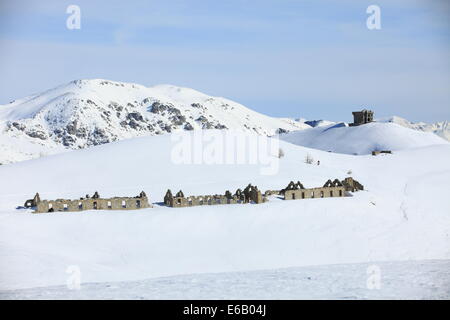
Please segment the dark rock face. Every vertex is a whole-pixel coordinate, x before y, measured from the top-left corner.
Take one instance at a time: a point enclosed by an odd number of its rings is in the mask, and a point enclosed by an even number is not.
[[[217,129],[227,129],[227,127],[225,125],[221,124],[216,124],[214,128]]]
[[[104,129],[98,128],[97,127],[89,134],[88,141],[88,145],[97,145],[111,142],[111,140],[108,136]]]
[[[128,124],[131,128],[137,130],[141,128],[141,124],[136,121],[133,119],[129,121]]]
[[[193,126],[189,123],[186,123],[184,127],[184,129],[189,131],[194,130]]]
[[[91,105],[97,106],[97,104],[93,101],[89,99],[85,101],[89,104],[93,104]]]
[[[144,119],[142,115],[138,112],[131,112],[133,113],[129,113],[126,118],[129,120],[142,121],[144,121]]]
[[[8,126],[12,126],[11,125],[15,128],[19,130],[23,131],[25,130],[25,126],[22,124],[16,123],[18,122],[13,122],[12,124],[8,123]]]
[[[31,130],[26,132],[27,135],[33,138],[37,138],[42,140],[46,140],[48,137],[46,133],[42,131],[36,130]]]
[[[185,116],[181,115],[182,114],[178,115],[178,114],[169,118],[174,125],[178,126],[183,125],[186,121],[186,120]]]
[[[214,122],[209,120],[203,115],[202,115],[195,120],[201,124],[202,129],[228,129],[225,125],[218,123],[214,123]]]
[[[195,108],[204,109],[205,109],[203,105],[199,103],[192,103],[191,106]]]
[[[195,120],[198,121],[202,122],[206,122],[209,120],[204,116],[203,115],[199,117]]]
[[[79,127],[75,133],[75,136],[79,138],[86,138],[87,136],[87,129],[85,127],[81,127],[80,129]]]
[[[73,137],[69,135],[66,135],[62,137],[62,142],[64,146],[68,147],[74,145],[76,141]]]
[[[155,102],[148,108],[148,112],[149,111],[156,114],[161,114],[165,111],[167,111],[170,106],[163,104],[162,104],[159,102]]]
[[[170,125],[166,124],[161,128],[164,130],[169,133],[172,132],[172,129]]]
[[[172,126],[168,125],[159,126],[163,131],[170,132],[172,131],[172,127],[176,127],[181,126],[186,124],[186,118],[179,109],[170,104],[163,104],[159,102],[154,102],[148,109],[151,113],[162,115],[160,116],[165,116],[169,115],[168,118]],[[191,126],[187,126],[188,128]]]
[[[135,100],[125,101],[102,101],[92,97],[88,98],[72,98],[62,101],[63,105],[57,105],[58,108],[38,114],[35,118],[38,122],[25,119],[6,122],[6,131],[12,131],[16,134],[23,134],[36,139],[45,140],[49,139],[65,147],[74,149],[87,147],[107,143],[131,136],[137,136],[149,134],[160,134],[169,133],[179,129],[191,131],[195,128],[210,129],[229,129],[208,113],[208,109],[201,103],[191,103],[190,109],[186,110],[177,108],[174,104],[167,102],[162,102],[151,97],[147,97],[140,102]],[[103,80],[99,85],[108,85],[115,86],[117,84]],[[84,81],[75,81],[74,84],[78,86],[84,86]],[[222,107],[226,109],[225,103]]]
[[[72,134],[70,135],[75,135],[77,131],[77,121],[75,120],[71,122],[72,123],[67,124],[66,129],[67,133]]]
[[[284,134],[290,132],[287,130],[282,128],[278,128],[276,132],[278,134]]]
[[[171,104],[163,104],[157,101],[158,102],[154,102],[147,110],[153,113],[160,114],[164,115],[166,112],[169,114],[181,115],[181,111],[177,108],[175,107]]]

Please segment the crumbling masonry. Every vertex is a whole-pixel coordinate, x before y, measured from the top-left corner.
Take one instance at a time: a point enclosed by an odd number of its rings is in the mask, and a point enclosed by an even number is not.
[[[266,202],[266,198],[262,196],[261,191],[257,187],[250,184],[242,191],[241,189],[237,189],[234,194],[227,190],[224,195],[214,194],[216,195],[209,195],[191,196],[185,197],[181,190],[173,197],[171,190],[167,190],[164,200],[164,204],[171,207],[183,207],[207,205],[230,204],[258,203]]]
[[[371,110],[370,110],[362,109],[364,110],[352,112],[354,118],[354,122],[349,124],[351,126],[356,126],[373,122],[373,118],[374,112]]]
[[[41,200],[38,192],[33,199],[30,199],[25,202],[24,206],[28,208],[35,207],[35,213],[58,212],[71,211],[69,212],[88,210],[131,210],[151,207],[148,201],[148,198],[143,190],[137,197],[124,197],[100,198],[98,192],[95,192],[93,196],[86,195],[86,197],[78,200],[63,199],[49,200]]]
[[[279,190],[266,190],[263,196],[257,187],[250,184],[242,191],[239,189],[232,195],[230,191],[226,191],[224,195],[214,195],[192,196],[185,197],[181,189],[174,197],[170,189],[166,192],[164,199],[164,204],[170,207],[184,207],[206,205],[227,204],[262,203],[267,201],[269,196],[274,195],[282,195],[285,200],[305,199],[310,198],[341,197],[345,196],[347,192],[354,192],[365,188],[357,181],[349,177],[340,182],[337,178],[333,181],[329,180],[322,187],[312,188],[305,188],[300,182],[294,183],[292,180],[285,189]]]
[[[338,197],[344,197],[346,191],[353,192],[364,189],[363,185],[362,185],[357,181],[350,177],[349,177],[340,182],[337,178],[333,181],[329,179],[322,187],[310,188],[306,188],[299,182],[295,183],[291,181],[286,188],[279,192],[284,196],[284,200],[291,200],[313,198]]]
[[[174,197],[170,189],[166,192],[164,199],[164,205],[171,207],[184,207],[208,205],[229,204],[238,204],[253,203],[258,204],[266,202],[269,196],[275,195],[279,195],[283,196],[284,200],[291,200],[312,198],[341,197],[345,196],[347,192],[353,192],[364,189],[362,184],[350,177],[348,177],[341,181],[337,179],[333,180],[328,180],[322,187],[310,188],[305,188],[301,182],[294,183],[292,180],[285,189],[277,190],[266,190],[263,196],[257,186],[249,185],[242,190],[238,188],[234,194],[227,190],[223,195],[216,194],[210,195],[191,196],[185,197],[181,189]],[[35,208],[35,213],[92,210],[130,210],[153,207],[148,202],[147,196],[143,190],[137,197],[123,197],[101,198],[96,191],[92,197],[88,195],[84,198],[77,200],[62,199],[50,200],[41,200],[37,192],[33,199],[25,201],[24,207],[29,208]]]

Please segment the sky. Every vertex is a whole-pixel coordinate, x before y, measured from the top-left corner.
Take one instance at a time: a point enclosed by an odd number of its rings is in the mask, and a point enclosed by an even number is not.
[[[351,111],[367,108],[374,110],[376,119],[396,115],[412,120],[429,122],[450,120],[450,2],[445,0],[339,0],[228,0],[88,1],[0,0],[0,104],[46,90],[76,79],[100,78],[148,85],[169,84],[192,88],[210,95],[229,98],[257,111],[271,116],[342,121],[352,121]],[[381,12],[381,30],[369,30],[365,22],[370,15],[365,11],[369,5],[379,5]],[[67,29],[66,22],[70,15],[66,11],[70,4],[79,6],[81,14],[81,29]]]

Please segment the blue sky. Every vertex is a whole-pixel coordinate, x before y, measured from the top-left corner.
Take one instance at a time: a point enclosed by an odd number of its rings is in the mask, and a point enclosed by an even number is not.
[[[374,108],[377,117],[396,115],[415,121],[433,121],[450,120],[450,5],[445,0],[327,1],[312,0],[206,1],[43,1],[0,0],[0,104],[77,79],[98,78],[139,83],[147,86],[164,83],[190,87],[211,95],[227,97],[267,115],[351,121],[351,111],[364,107]],[[366,26],[366,8],[373,3],[381,7],[381,30],[368,30]],[[81,30],[66,29],[67,6],[76,3],[81,9]]]

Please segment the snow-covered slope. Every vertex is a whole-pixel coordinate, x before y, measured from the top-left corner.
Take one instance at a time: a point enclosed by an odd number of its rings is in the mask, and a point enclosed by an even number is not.
[[[7,289],[64,285],[70,275],[66,271],[69,266],[79,266],[82,283],[141,280],[156,277],[209,272],[225,272],[346,263],[435,259],[450,259],[450,200],[448,193],[450,144],[442,144],[398,151],[391,155],[371,156],[353,156],[310,149],[280,141],[285,156],[280,159],[278,172],[273,175],[260,175],[259,164],[225,165],[183,165],[172,162],[173,143],[169,135],[130,139],[0,167],[0,176],[5,183],[0,183],[0,289]],[[291,180],[299,180],[307,187],[320,186],[329,178],[345,178],[350,169],[352,176],[366,186],[364,191],[354,193],[352,197],[285,201],[273,197],[265,204],[225,205],[184,208],[169,208],[159,205],[167,188],[189,194],[221,193],[241,188],[251,182],[263,190],[283,188]],[[73,213],[32,214],[27,210],[14,209],[39,191],[42,198],[76,198],[96,190],[103,196],[134,195],[144,189],[156,207],[134,211],[88,211]],[[321,162],[320,166],[303,162],[307,153]],[[361,277],[367,277],[366,268],[361,268]]]
[[[253,111],[237,103],[224,98],[209,96],[192,89],[166,85],[150,87],[129,83],[116,82],[99,79],[92,80],[77,80],[44,92],[14,101],[6,105],[0,105],[0,163],[8,163],[60,152],[64,149],[76,149],[139,136],[154,135],[171,132],[175,130],[214,129],[231,129],[257,133],[263,135],[272,135],[280,131],[285,132],[309,127],[307,125],[288,119],[272,118]]]
[[[405,261],[328,265],[241,272],[195,274],[164,277],[137,281],[94,283],[82,283],[79,290],[71,290],[66,286],[0,291],[0,299],[20,300],[25,299],[108,299],[198,299],[202,300],[217,299],[248,299],[337,299],[341,300],[370,299],[450,299],[450,260],[426,260],[424,261]],[[380,269],[380,288],[372,290],[367,289],[367,271],[375,267]]]
[[[438,144],[448,144],[447,141],[430,132],[422,132],[400,126],[394,123],[379,123],[375,122],[359,126],[351,127],[344,123],[314,128],[285,134],[281,135],[281,139],[299,145],[322,150],[340,153],[353,154],[368,154],[375,150],[401,150],[405,149]]]
[[[427,132],[432,132],[450,142],[450,126],[448,121],[443,121],[430,124],[422,122],[414,123],[407,120],[403,118],[396,116],[391,117],[377,120],[379,122],[384,122],[395,123],[404,127],[420,131]]]

